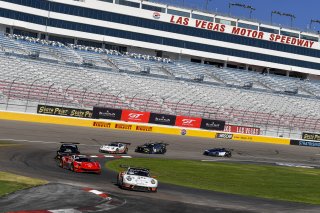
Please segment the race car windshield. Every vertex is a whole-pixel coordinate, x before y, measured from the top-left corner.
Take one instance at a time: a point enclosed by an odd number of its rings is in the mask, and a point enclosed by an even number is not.
[[[78,158],[76,159],[75,160],[75,161],[80,162],[94,162],[92,159],[88,158]]]
[[[135,175],[140,176],[149,177],[149,172],[145,170],[130,169],[129,170],[127,173],[129,175]]]
[[[118,144],[112,143],[107,146],[111,146],[118,147]]]
[[[63,148],[62,146],[60,150],[63,152],[76,152],[77,150],[78,149],[74,146],[63,146]]]

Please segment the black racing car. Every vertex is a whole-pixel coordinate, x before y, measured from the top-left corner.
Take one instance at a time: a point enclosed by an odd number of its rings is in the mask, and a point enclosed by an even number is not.
[[[57,151],[56,159],[61,159],[62,156],[68,156],[78,154],[80,154],[80,152],[77,145],[79,143],[70,143],[60,142],[63,144],[59,147],[61,148]]]
[[[167,150],[166,147],[168,144],[160,142],[161,143],[147,143],[136,147],[135,152],[151,154],[162,154],[166,153]]]
[[[205,150],[203,154],[208,156],[221,157],[231,157],[232,155],[231,150],[223,148],[213,148],[215,149],[211,149]]]

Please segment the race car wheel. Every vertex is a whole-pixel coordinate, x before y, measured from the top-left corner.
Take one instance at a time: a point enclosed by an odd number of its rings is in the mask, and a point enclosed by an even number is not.
[[[118,154],[119,154],[119,149],[116,149],[115,153]]]
[[[225,156],[229,158],[233,155],[231,153],[227,153]]]
[[[124,152],[124,154],[127,154],[128,150],[128,148],[126,148]]]
[[[59,162],[59,167],[63,168],[63,161],[61,159]]]

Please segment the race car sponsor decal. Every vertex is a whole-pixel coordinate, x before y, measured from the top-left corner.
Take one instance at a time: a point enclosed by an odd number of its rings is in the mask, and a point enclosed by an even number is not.
[[[136,130],[138,131],[151,132],[152,132],[152,127],[144,126],[136,126]]]
[[[124,110],[122,111],[121,120],[129,122],[138,122],[147,123],[149,122],[150,112],[143,112],[131,110]]]
[[[132,125],[122,124],[115,124],[115,128],[119,129],[130,130],[132,129]]]
[[[306,146],[313,147],[320,147],[320,142],[311,141],[303,140],[297,140],[291,139],[290,141],[290,145]]]
[[[92,118],[92,110],[88,110],[71,108],[54,106],[42,105],[38,105],[37,109],[37,113],[40,114],[52,115],[65,116],[71,117],[88,118]]]
[[[104,128],[110,128],[111,127],[111,123],[105,122],[93,122],[93,126],[95,127]]]
[[[216,138],[227,139],[232,139],[233,138],[233,134],[225,133],[217,133],[216,136]]]
[[[320,134],[314,133],[309,133],[303,132],[302,135],[302,139],[307,140],[309,140],[320,141]]]
[[[218,120],[202,119],[200,128],[210,130],[224,130],[225,122],[225,121]]]
[[[116,120],[120,120],[121,118],[122,110],[120,109],[107,108],[97,107],[93,107],[93,113],[92,117],[96,119],[105,119]]]

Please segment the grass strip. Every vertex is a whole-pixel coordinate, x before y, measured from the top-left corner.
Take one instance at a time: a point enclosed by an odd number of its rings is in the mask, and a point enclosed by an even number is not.
[[[168,183],[183,186],[195,188],[235,194],[253,196],[278,200],[282,200],[315,204],[320,204],[320,170],[313,169],[259,165],[215,162],[206,162],[186,160],[153,159],[141,158],[133,158],[131,159],[119,159],[107,162],[106,167],[115,171],[120,171],[124,169],[119,167],[121,164],[126,165],[149,168],[151,170],[151,174],[156,176],[160,183]]]
[[[23,176],[16,175],[9,173],[4,172],[0,172],[0,196],[3,196],[9,193],[15,192],[15,191],[24,189],[40,185],[46,184],[48,182],[43,180],[31,178]]]

